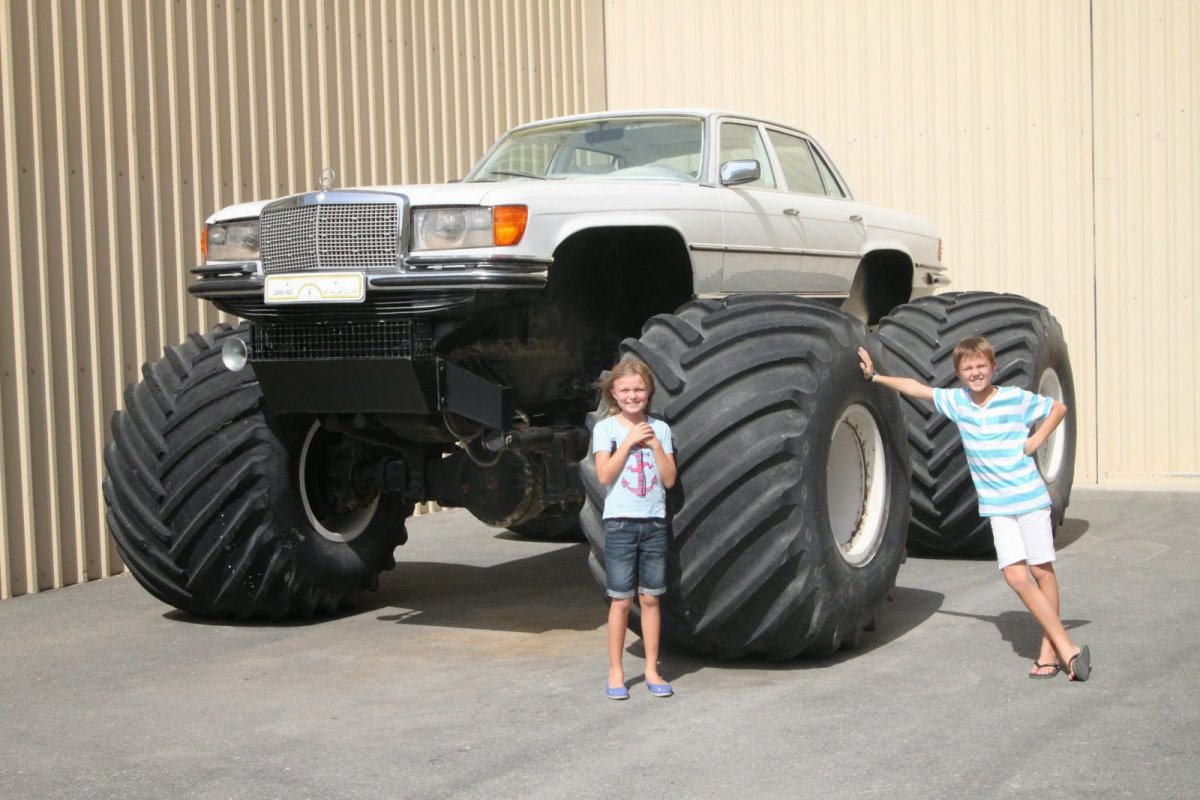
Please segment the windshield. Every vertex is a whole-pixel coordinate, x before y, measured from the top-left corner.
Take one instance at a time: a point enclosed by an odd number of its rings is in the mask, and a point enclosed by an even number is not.
[[[703,142],[703,120],[691,117],[617,117],[606,119],[590,119],[522,130],[507,137],[470,175],[468,181],[596,179],[602,180],[653,179],[683,182],[698,182],[702,166]]]

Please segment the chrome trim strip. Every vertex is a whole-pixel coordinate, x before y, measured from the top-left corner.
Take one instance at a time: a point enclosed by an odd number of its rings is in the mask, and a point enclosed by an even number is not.
[[[862,255],[856,252],[838,251],[829,251],[799,248],[780,248],[743,246],[739,247],[713,244],[691,244],[689,249],[694,250],[728,253],[790,255],[802,255],[832,258],[861,259]]]
[[[545,272],[533,273],[515,273],[509,270],[490,270],[476,269],[468,272],[448,272],[436,271],[389,276],[382,275],[368,276],[368,288],[381,291],[462,289],[467,290],[495,290],[541,288],[547,284],[548,276]]]
[[[462,256],[426,255],[409,254],[404,260],[404,267],[410,270],[451,269],[461,269],[496,268],[509,271],[532,272],[546,271],[552,264],[554,259],[547,258],[493,256],[485,260],[464,260]]]
[[[721,300],[733,296],[748,294],[791,296],[807,298],[814,298],[845,299],[849,295],[845,293],[811,292],[800,292],[796,291],[782,292],[748,292],[739,290],[732,292],[711,292],[699,293],[694,296],[698,299],[706,299]]]

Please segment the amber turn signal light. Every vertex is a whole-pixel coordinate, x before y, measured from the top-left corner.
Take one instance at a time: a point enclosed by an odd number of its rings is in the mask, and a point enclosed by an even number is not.
[[[493,210],[493,241],[495,246],[510,246],[518,244],[525,233],[528,217],[528,207],[523,205],[512,205],[510,206],[496,206]]]

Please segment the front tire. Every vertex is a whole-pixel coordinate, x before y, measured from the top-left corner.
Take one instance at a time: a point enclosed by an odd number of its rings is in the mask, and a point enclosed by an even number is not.
[[[901,564],[908,521],[907,450],[898,399],[862,379],[856,349],[868,337],[861,323],[834,308],[786,296],[738,296],[723,302],[693,301],[672,314],[652,317],[639,340],[625,340],[620,356],[640,358],[650,366],[657,384],[652,406],[672,427],[679,478],[669,497],[673,514],[670,582],[662,602],[664,639],[725,659],[757,654],[775,659],[828,654],[857,642],[864,627],[872,626]],[[587,498],[580,522],[591,545],[590,565],[598,580],[604,581],[602,509],[605,495],[589,455],[580,465]]]
[[[206,335],[193,334],[181,346],[167,348],[163,360],[143,366],[144,381],[126,388],[125,409],[113,415],[113,440],[105,449],[107,520],[120,554],[136,579],[157,598],[187,612],[207,617],[303,617],[339,612],[359,590],[376,588],[380,571],[394,567],[393,549],[405,540],[404,520],[412,509],[393,494],[337,502],[322,491],[322,482],[336,466],[338,438],[305,415],[276,416],[267,412],[252,368],[229,372],[220,361],[222,340],[240,331],[223,325]]]
[[[1017,295],[980,292],[963,292],[924,297],[895,309],[880,322],[877,337],[886,355],[882,363],[887,374],[911,377],[935,387],[947,388],[958,385],[952,357],[955,344],[966,336],[984,335],[996,349],[997,370],[992,381],[997,385],[1010,385],[1049,396],[1073,408],[1075,397],[1070,360],[1061,327],[1045,307]],[[916,551],[969,556],[994,555],[990,524],[978,515],[978,499],[956,426],[936,412],[931,402],[903,398],[913,462],[912,515],[908,544]],[[1071,412],[1039,450],[1035,459],[1052,501],[1052,518],[1056,525],[1064,520],[1072,486],[1076,445],[1076,418]]]

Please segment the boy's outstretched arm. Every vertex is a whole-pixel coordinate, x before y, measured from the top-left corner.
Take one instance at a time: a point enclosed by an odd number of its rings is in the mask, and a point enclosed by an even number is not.
[[[1024,455],[1033,455],[1065,417],[1068,411],[1068,407],[1060,401],[1054,399],[1051,411],[1042,423],[1027,439],[1024,448]]]
[[[916,398],[929,401],[933,400],[933,388],[912,378],[884,376],[875,371],[871,357],[864,347],[859,347],[860,364],[864,377],[877,383],[906,395]]]

